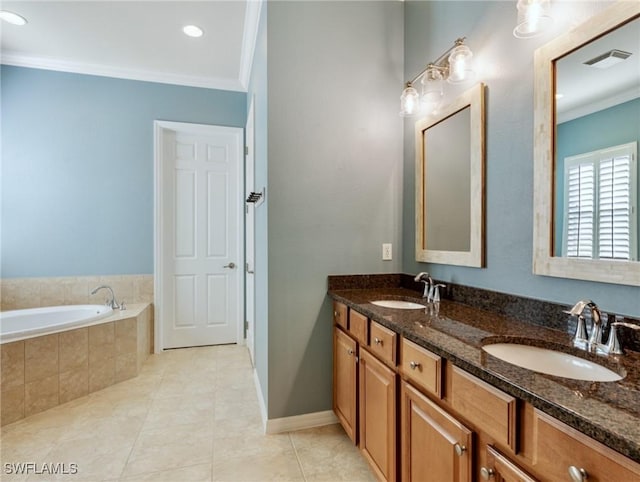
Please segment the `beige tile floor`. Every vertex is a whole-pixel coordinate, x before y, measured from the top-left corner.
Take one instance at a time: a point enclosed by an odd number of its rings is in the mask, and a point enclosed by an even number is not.
[[[361,456],[338,425],[274,435],[263,434],[252,370],[246,348],[233,345],[174,350],[150,357],[138,377],[3,427],[0,433],[1,480],[47,481],[52,480],[93,481],[161,481],[172,482],[207,481],[375,481],[374,476]],[[7,473],[19,462],[36,464],[40,472],[46,464],[64,463],[68,472],[73,464],[77,464],[77,473],[72,475],[25,474],[19,475]]]

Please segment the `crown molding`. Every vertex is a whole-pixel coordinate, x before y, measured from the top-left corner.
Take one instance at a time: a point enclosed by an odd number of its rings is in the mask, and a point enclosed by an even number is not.
[[[98,64],[94,64],[20,55],[12,52],[2,52],[0,59],[0,64],[23,67],[109,77],[125,79],[194,87],[233,91],[246,92],[246,88],[238,79],[212,78],[132,69]]]
[[[245,92],[247,91],[250,78],[251,71],[259,27],[260,16],[263,0],[248,0],[246,4],[245,16],[240,65],[239,80]]]

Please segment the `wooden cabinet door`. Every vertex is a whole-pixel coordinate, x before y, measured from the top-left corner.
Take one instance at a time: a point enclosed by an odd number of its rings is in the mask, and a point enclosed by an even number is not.
[[[388,481],[395,481],[397,472],[396,453],[397,440],[396,431],[396,373],[364,349],[360,349],[359,388],[360,409],[359,414],[360,438],[360,449],[380,479]]]
[[[487,445],[487,466],[481,468],[480,472],[482,480],[497,482],[537,482],[537,480],[522,470],[510,460],[492,447]]]
[[[356,445],[357,443],[357,367],[358,363],[357,352],[357,343],[340,329],[334,326],[333,391],[333,408],[335,413],[347,434]]]
[[[403,380],[401,400],[402,466],[402,482],[470,482],[472,478],[472,432],[454,418]]]

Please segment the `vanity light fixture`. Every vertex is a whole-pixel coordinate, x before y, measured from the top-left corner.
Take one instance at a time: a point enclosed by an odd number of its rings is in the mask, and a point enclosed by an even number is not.
[[[404,117],[411,117],[425,112],[430,113],[437,109],[444,95],[443,84],[444,80],[452,84],[464,83],[473,79],[475,75],[469,64],[473,54],[469,47],[464,44],[466,37],[461,37],[454,42],[454,46],[450,48],[433,62],[429,63],[426,68],[406,84],[401,96],[401,108],[400,115]],[[413,85],[420,79],[422,86],[420,95]]]
[[[202,37],[204,33],[202,29],[199,27],[195,25],[187,25],[183,27],[183,31],[187,36],[195,38]]]
[[[0,10],[0,20],[2,20],[13,25],[20,26],[27,24],[27,20],[23,17],[13,12],[8,11],[4,10]]]
[[[513,35],[518,38],[532,38],[540,35],[553,23],[553,19],[549,14],[550,4],[550,0],[518,0],[517,5],[517,24],[513,31]]]

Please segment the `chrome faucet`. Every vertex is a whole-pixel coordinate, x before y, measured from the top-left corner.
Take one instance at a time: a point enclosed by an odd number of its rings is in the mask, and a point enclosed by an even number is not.
[[[594,351],[600,348],[602,344],[602,318],[601,313],[595,302],[588,300],[580,300],[566,313],[578,317],[578,324],[574,340],[574,345],[584,347]],[[590,310],[592,325],[591,333],[587,341],[585,319],[582,313],[588,308]]]
[[[117,309],[121,308],[120,304],[117,301],[113,290],[110,286],[106,285],[101,285],[97,287],[91,292],[91,295],[95,295],[100,289],[106,289],[110,291],[111,297],[111,298],[106,300],[105,304],[113,309]]]
[[[428,272],[420,272],[415,276],[414,281],[417,282],[421,282],[425,284],[425,285],[422,297],[426,299],[430,298],[433,287],[433,281]]]

